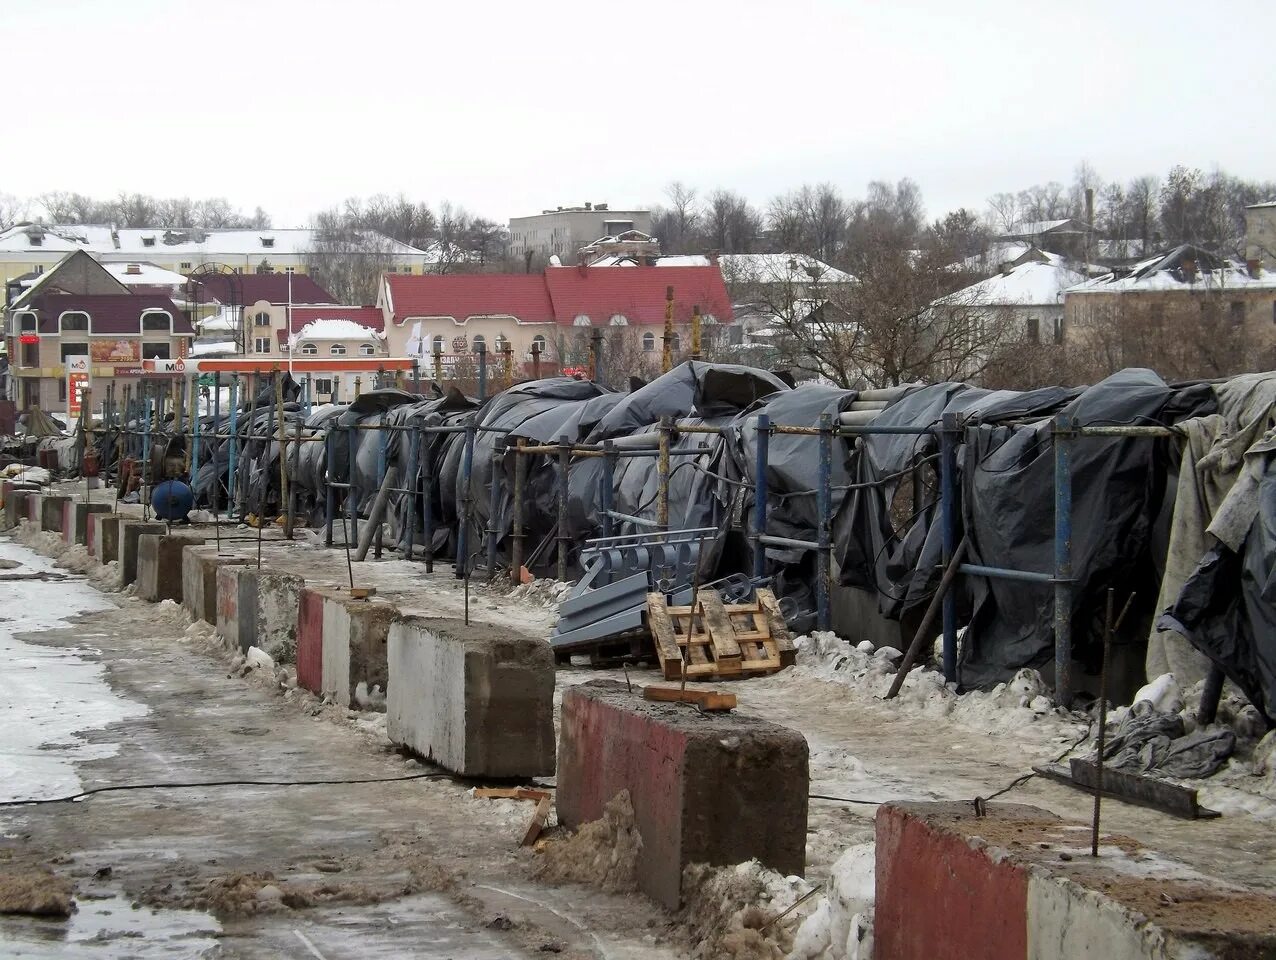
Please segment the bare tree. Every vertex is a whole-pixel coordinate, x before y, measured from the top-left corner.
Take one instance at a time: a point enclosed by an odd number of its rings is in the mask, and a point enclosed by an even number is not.
[[[10,194],[0,193],[0,230],[6,229],[26,219],[28,206],[25,202]]]
[[[665,193],[668,205],[656,205],[652,211],[652,233],[660,241],[662,251],[669,253],[688,253],[693,251],[699,243],[700,214],[698,209],[695,190],[678,181],[674,181],[666,187]]]
[[[704,217],[705,227],[705,238],[711,248],[726,253],[742,253],[750,250],[761,228],[761,217],[743,196],[727,190],[715,190],[709,197]]]
[[[305,263],[308,273],[341,302],[355,304],[375,302],[382,274],[394,265],[393,242],[382,234],[351,227],[342,211],[334,209],[312,217],[312,227],[315,231],[311,249],[305,253]]]

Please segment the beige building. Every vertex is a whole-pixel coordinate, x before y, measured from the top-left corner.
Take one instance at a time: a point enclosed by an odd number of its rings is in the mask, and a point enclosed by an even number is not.
[[[651,216],[648,210],[611,210],[608,204],[587,203],[580,207],[560,207],[531,216],[511,218],[509,222],[509,254],[527,269],[548,266],[551,257],[557,256],[562,264],[575,264],[578,251],[602,237],[615,236],[636,230],[649,235],[651,228]]]
[[[1246,245],[1245,254],[1247,261],[1257,260],[1271,265],[1276,266],[1276,200],[1246,207]]]

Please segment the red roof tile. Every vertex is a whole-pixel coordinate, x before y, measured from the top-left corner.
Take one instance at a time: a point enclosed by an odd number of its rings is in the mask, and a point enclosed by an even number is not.
[[[712,314],[719,323],[729,323],[732,318],[731,305],[719,267],[712,265],[681,267],[636,267],[630,268],[608,267],[581,269],[577,267],[550,267],[544,271],[558,323],[572,324],[577,316],[588,316],[594,326],[607,325],[613,315],[622,314],[630,325],[664,323],[666,288],[672,286],[674,295],[674,320],[679,323],[689,322],[694,307],[698,305],[702,314]]]
[[[687,323],[695,306],[725,324],[732,320],[731,305],[719,267],[711,266],[653,268],[605,268],[550,267],[541,274],[477,274],[461,275],[385,276],[393,307],[393,320],[400,324],[410,318],[445,316],[463,322],[472,316],[511,315],[526,323],[554,322],[571,326],[578,316],[588,316],[593,326],[607,325],[613,315],[620,314],[632,325],[664,323],[666,287],[674,287],[676,322]]]
[[[385,278],[392,299],[394,322],[401,323],[409,317],[448,316],[461,323],[473,316],[490,315],[511,315],[526,323],[550,322],[554,321],[554,311],[543,276],[539,274],[470,274],[407,276],[387,274]]]
[[[143,312],[154,309],[167,311],[171,315],[173,334],[189,335],[195,332],[183,313],[169,297],[150,294],[143,295],[121,294],[95,295],[51,294],[32,299],[31,307],[37,310],[39,332],[45,334],[59,334],[58,320],[62,313],[69,311],[81,311],[90,314],[91,334],[138,334],[140,330],[140,318]]]
[[[331,319],[345,319],[359,324],[377,332],[382,332],[384,324],[382,311],[374,306],[358,306],[330,305],[315,306],[293,306],[291,313],[291,331],[295,333],[308,323],[316,320]]]
[[[221,303],[234,303],[238,305],[251,305],[260,301],[265,301],[274,304],[284,304],[289,302],[289,274],[209,274],[195,277],[209,294]],[[335,303],[336,299],[309,276],[302,274],[291,274],[291,302],[295,304],[322,304]]]

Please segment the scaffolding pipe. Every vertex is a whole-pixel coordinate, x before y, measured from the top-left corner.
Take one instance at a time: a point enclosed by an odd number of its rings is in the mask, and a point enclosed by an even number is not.
[[[494,580],[496,567],[498,530],[497,523],[497,515],[499,507],[499,486],[497,468],[499,459],[503,458],[505,437],[497,437],[494,441],[489,480],[489,513],[487,533],[487,570],[489,583]]]
[[[662,530],[669,530],[669,497],[671,417],[661,416],[659,430],[658,486],[657,499],[657,527]]]
[[[603,537],[612,537],[614,524],[611,512],[614,508],[614,495],[615,469],[618,457],[614,442],[608,439],[604,444],[603,468],[600,483],[600,501]]]
[[[945,570],[950,566],[957,546],[958,508],[956,478],[957,465],[956,450],[962,427],[956,413],[944,413],[940,438],[941,531],[942,563]],[[949,590],[943,594],[942,609],[942,668],[946,683],[957,683],[957,622],[956,599],[954,592]],[[921,492],[914,488],[914,498]]]
[[[820,415],[820,428],[818,458],[819,487],[817,493],[817,582],[816,587],[817,623],[820,630],[829,630],[831,622],[831,555],[832,551],[831,528],[832,499],[831,494],[833,419],[831,414],[825,413]]]
[[[462,498],[460,522],[458,526],[458,541],[455,574],[458,579],[467,579],[469,567],[469,532],[472,502],[471,487],[475,433],[472,427],[467,426],[465,433],[461,477]]]
[[[1075,422],[1065,414],[1055,416],[1054,433],[1055,505],[1054,633],[1055,637],[1055,697],[1057,706],[1067,709],[1072,705],[1072,630],[1071,617],[1072,595],[1072,498],[1070,449]]]
[[[556,531],[557,549],[556,555],[557,569],[557,579],[561,582],[567,580],[568,552],[568,544],[570,540],[568,529],[568,505],[571,445],[567,434],[560,435],[558,455],[559,484],[557,506],[557,527]]]
[[[771,432],[770,416],[760,413],[755,420],[755,457],[754,514],[751,538],[754,542],[753,575],[756,580],[764,577],[766,568],[765,545],[762,538],[765,534],[767,522],[767,499],[768,495],[767,476],[769,461],[769,443]]]
[[[523,518],[524,510],[523,502],[526,471],[526,459],[520,455],[526,443],[525,438],[518,438],[516,446],[512,502],[511,559],[510,579],[512,584],[517,585],[521,580],[521,569],[523,564],[524,544]]]

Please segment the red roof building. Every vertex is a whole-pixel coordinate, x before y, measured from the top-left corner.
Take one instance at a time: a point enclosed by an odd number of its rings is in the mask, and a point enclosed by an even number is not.
[[[309,323],[321,320],[347,320],[358,324],[378,333],[383,331],[383,312],[375,306],[349,306],[333,304],[315,305],[293,306],[291,313],[291,332],[296,333]]]
[[[194,331],[188,318],[168,296],[151,294],[91,295],[63,294],[50,294],[32,299],[23,312],[34,312],[38,318],[38,333],[47,336],[60,334],[60,318],[66,313],[83,313],[89,316],[89,335],[140,335],[145,328],[141,320],[144,314],[168,314],[171,319],[171,333],[177,336],[192,336]]]
[[[194,277],[210,298],[224,304],[243,306],[264,302],[274,304],[331,304],[337,302],[335,298],[312,278],[303,274],[199,274]]]

